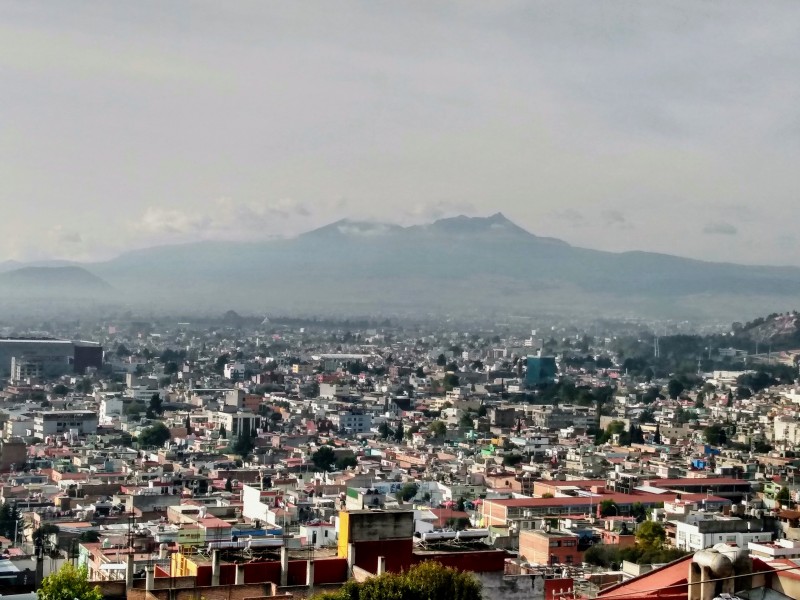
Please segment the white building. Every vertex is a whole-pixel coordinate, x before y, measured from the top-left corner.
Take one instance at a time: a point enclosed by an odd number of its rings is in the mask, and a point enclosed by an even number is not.
[[[46,436],[63,434],[74,430],[79,435],[93,434],[97,432],[98,422],[98,414],[92,411],[76,410],[78,411],[44,411],[34,417],[34,436],[44,440]]]
[[[124,402],[120,396],[106,396],[100,401],[99,416],[99,420],[100,424],[111,424],[115,418],[122,416]]]
[[[745,548],[751,543],[767,543],[772,541],[772,531],[762,531],[752,527],[753,522],[733,517],[723,517],[703,520],[693,523],[677,522],[676,537],[676,546],[680,549],[691,552],[696,552],[703,549],[710,548],[719,543],[725,543],[734,544],[741,548]]]
[[[370,431],[372,424],[372,420],[370,415],[359,411],[338,411],[330,416],[331,421],[340,431],[352,433],[365,433]]]
[[[237,362],[232,362],[225,365],[223,370],[223,374],[226,379],[243,379],[245,374],[245,367],[243,363]]]

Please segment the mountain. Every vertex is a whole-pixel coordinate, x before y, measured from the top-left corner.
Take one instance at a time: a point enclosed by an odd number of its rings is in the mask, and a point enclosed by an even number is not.
[[[461,216],[410,227],[370,222],[342,220],[293,238],[261,242],[206,242],[158,247],[126,253],[111,261],[83,266],[124,293],[127,299],[169,309],[192,309],[197,312],[233,308],[239,311],[371,314],[458,314],[466,315],[554,313],[593,315],[671,317],[717,317],[736,321],[747,315],[786,310],[800,293],[800,269],[713,263],[645,252],[611,253],[575,247],[563,241],[531,234],[499,213],[486,218]]]
[[[509,314],[559,314],[596,317],[712,318],[728,322],[771,312],[783,312],[795,306],[800,295],[800,269],[713,263],[645,252],[612,253],[576,247],[557,239],[533,235],[498,213],[485,218],[460,216],[409,227],[364,221],[342,220],[290,239],[255,242],[205,242],[149,248],[125,253],[110,261],[83,265],[14,268],[0,275],[0,303],[5,297],[70,298],[85,297],[155,310],[199,314],[233,309],[240,313],[387,315],[455,315],[480,317]]]
[[[112,287],[106,282],[84,268],[75,266],[61,266],[49,267],[27,266],[0,273],[0,290],[4,297],[25,298],[95,298],[99,295],[107,295],[112,291]]]

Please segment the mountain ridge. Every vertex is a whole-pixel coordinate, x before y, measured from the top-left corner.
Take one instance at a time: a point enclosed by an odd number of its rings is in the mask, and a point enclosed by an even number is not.
[[[291,238],[259,242],[201,241],[185,244],[160,246],[124,253],[108,261],[79,265],[108,283],[128,300],[169,309],[190,303],[198,310],[283,310],[287,307],[306,312],[431,312],[435,313],[546,310],[557,309],[567,313],[669,317],[720,316],[730,320],[786,309],[800,293],[800,269],[793,267],[765,267],[718,263],[642,251],[615,253],[573,246],[562,240],[537,236],[507,219],[501,212],[485,217],[453,216],[422,225],[403,226],[369,221],[340,220]]]

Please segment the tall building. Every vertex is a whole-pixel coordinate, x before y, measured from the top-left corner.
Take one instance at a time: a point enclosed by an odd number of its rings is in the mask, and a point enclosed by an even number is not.
[[[46,377],[56,377],[71,373],[84,373],[89,367],[102,368],[103,352],[102,347],[97,343],[55,339],[37,338],[2,338],[0,342],[0,377],[7,378],[12,375],[12,358],[16,358],[16,362],[32,365],[35,364],[40,371],[37,376]]]
[[[545,385],[554,384],[557,373],[557,368],[555,358],[551,356],[527,356],[527,368],[525,376],[525,385],[530,388]]]

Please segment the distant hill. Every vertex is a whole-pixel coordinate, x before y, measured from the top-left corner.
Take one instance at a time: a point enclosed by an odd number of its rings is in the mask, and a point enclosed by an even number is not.
[[[783,313],[774,313],[764,317],[759,317],[737,329],[737,335],[748,338],[753,341],[772,344],[777,348],[800,348],[800,315],[796,310]]]
[[[410,227],[379,223],[342,220],[291,239],[260,242],[208,242],[151,248],[127,253],[111,261],[84,266],[125,294],[126,298],[173,310],[188,307],[198,312],[231,308],[261,313],[271,310],[327,314],[338,312],[353,314],[518,314],[547,313],[684,318],[696,316],[735,320],[793,306],[800,292],[800,269],[713,263],[645,252],[611,253],[575,247],[563,241],[531,234],[499,213],[486,218],[461,216]]]
[[[0,274],[0,290],[5,296],[38,298],[81,297],[89,298],[109,294],[113,288],[105,281],[82,267],[72,266],[44,267],[32,267],[28,266],[11,270]]]
[[[0,305],[10,298],[38,298],[46,315],[52,299],[90,298],[105,305],[113,303],[183,314],[217,314],[231,308],[242,314],[287,313],[325,315],[456,315],[479,318],[512,314],[556,314],[595,317],[711,318],[730,322],[794,308],[800,295],[800,269],[713,263],[645,252],[612,253],[576,247],[558,239],[533,235],[498,213],[485,218],[460,216],[411,227],[344,219],[290,239],[255,242],[206,242],[156,247],[125,253],[110,261],[79,265],[52,263],[22,265],[0,262]]]

